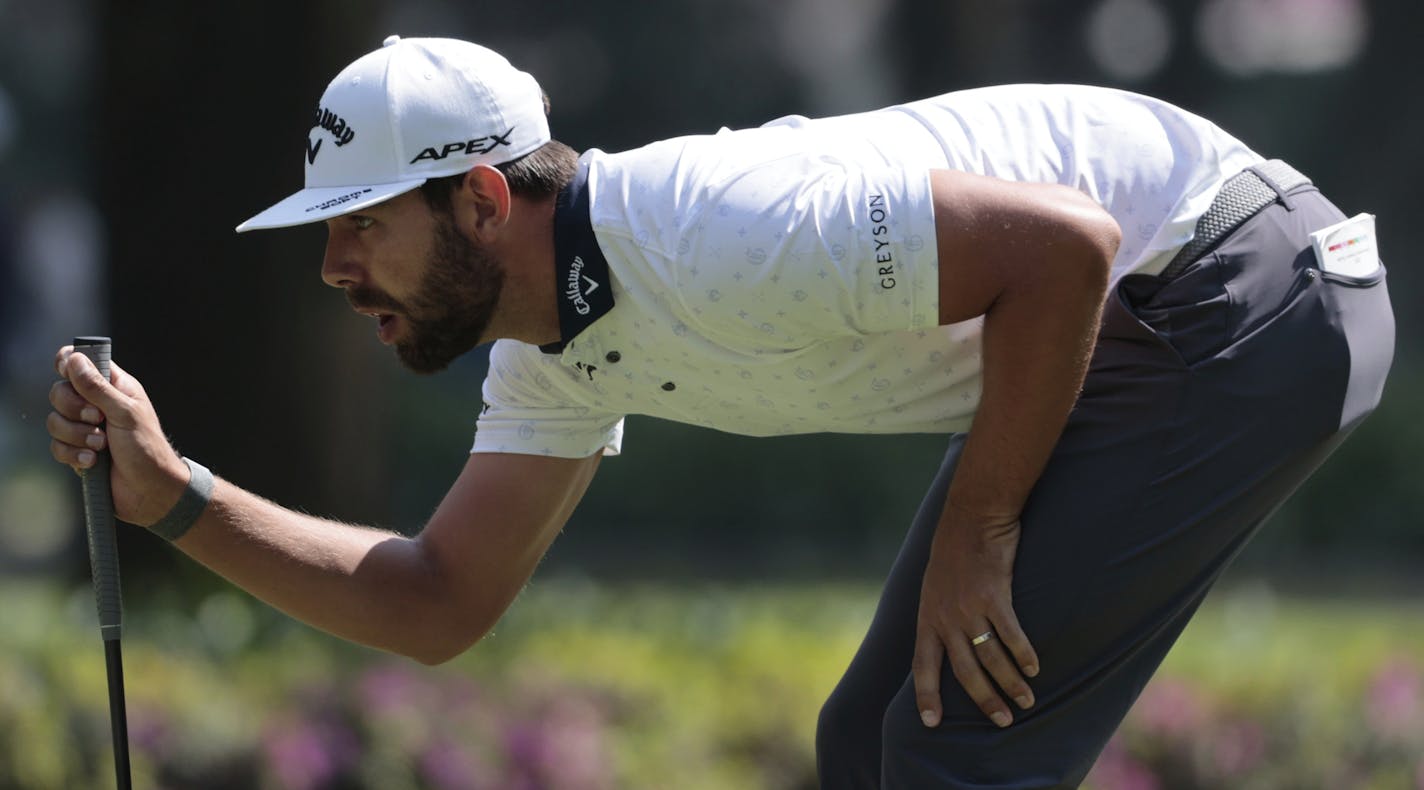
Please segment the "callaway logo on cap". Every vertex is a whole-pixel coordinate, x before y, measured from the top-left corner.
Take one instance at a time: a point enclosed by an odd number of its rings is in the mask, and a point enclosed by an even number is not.
[[[354,61],[332,80],[316,108],[305,148],[305,188],[239,225],[237,231],[291,226],[320,221],[379,203],[420,186],[428,179],[464,172],[477,164],[500,164],[531,153],[550,140],[542,92],[532,76],[513,67],[502,55],[478,45],[458,40],[389,36],[381,48]]]

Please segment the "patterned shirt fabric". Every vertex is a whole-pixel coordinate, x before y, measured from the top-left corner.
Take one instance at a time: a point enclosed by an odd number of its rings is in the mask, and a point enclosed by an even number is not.
[[[541,348],[507,339],[494,343],[473,450],[578,457],[621,451],[624,415],[644,414],[751,436],[809,433],[946,433],[967,430],[979,401],[981,319],[938,327],[938,272],[928,171],[946,168],[1013,180],[1071,185],[1101,204],[1123,228],[1123,243],[1113,263],[1113,281],[1130,272],[1156,272],[1183,246],[1224,179],[1264,159],[1204,119],[1149,97],[1088,86],[1013,85],[963,91],[872,112],[815,120],[792,115],[758,128],[671,139],[617,155],[591,150],[581,160],[581,174],[555,217],[563,343]]]

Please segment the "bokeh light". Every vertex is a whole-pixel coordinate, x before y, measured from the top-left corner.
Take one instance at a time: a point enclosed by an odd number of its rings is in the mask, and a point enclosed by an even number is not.
[[[1272,73],[1300,74],[1333,70],[1347,66],[1359,56],[1367,39],[1368,14],[1361,0],[1209,0],[1202,6],[1198,19],[1198,40],[1205,55],[1214,64],[1229,73],[1244,77]]]
[[[1158,0],[1103,0],[1088,17],[1085,32],[1089,52],[1100,69],[1114,80],[1130,83],[1142,82],[1156,74],[1166,62],[1171,50],[1173,34],[1170,20]]]
[[[51,474],[47,468],[42,472],[33,470],[17,472],[0,478],[0,559],[21,565],[37,564],[57,559],[75,537],[78,478],[70,480]]]

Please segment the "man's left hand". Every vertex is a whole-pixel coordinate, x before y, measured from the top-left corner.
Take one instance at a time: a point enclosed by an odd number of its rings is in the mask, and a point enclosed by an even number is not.
[[[940,682],[943,659],[947,653],[953,674],[978,707],[997,725],[1004,728],[1014,721],[1005,694],[1026,710],[1035,700],[1025,678],[1038,674],[1038,657],[1020,626],[1012,607],[1011,581],[1021,525],[1017,519],[995,523],[966,514],[950,505],[937,531],[923,582],[912,671],[918,708],[926,726],[937,726],[942,716]]]

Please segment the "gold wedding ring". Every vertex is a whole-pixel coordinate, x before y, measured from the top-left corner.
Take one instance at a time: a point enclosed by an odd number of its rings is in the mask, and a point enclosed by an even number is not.
[[[991,629],[972,638],[971,642],[972,646],[977,646],[995,638],[995,632]]]

